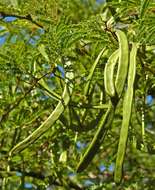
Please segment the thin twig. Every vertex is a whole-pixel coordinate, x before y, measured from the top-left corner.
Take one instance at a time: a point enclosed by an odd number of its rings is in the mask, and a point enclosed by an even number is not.
[[[3,19],[7,17],[15,17],[15,18],[27,20],[34,24],[40,28],[44,28],[43,25],[42,25],[34,20],[30,14],[26,15],[26,16],[14,14],[12,13],[6,13],[1,11],[0,13],[0,17]]]
[[[38,83],[40,80],[50,73],[51,72],[49,72],[45,74],[39,78],[35,78],[34,76],[34,82],[29,89],[25,92],[23,96],[22,96],[17,100],[16,100],[13,105],[11,102],[11,104],[7,106],[6,111],[4,111],[4,113],[1,117],[0,123],[1,125],[3,121],[9,116],[10,112],[14,110],[20,103],[33,89]]]

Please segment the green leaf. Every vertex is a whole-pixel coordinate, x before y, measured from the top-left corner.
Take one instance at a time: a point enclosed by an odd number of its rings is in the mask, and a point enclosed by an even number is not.
[[[63,163],[65,163],[67,160],[67,151],[63,151],[60,156],[59,161]]]
[[[18,8],[18,0],[10,0],[11,3],[14,8]]]
[[[50,61],[47,53],[46,52],[45,46],[42,44],[38,46],[38,49],[41,54],[45,59],[48,63]]]
[[[145,14],[149,5],[150,1],[151,0],[141,0],[140,13],[140,18],[141,20],[144,16],[145,18]]]

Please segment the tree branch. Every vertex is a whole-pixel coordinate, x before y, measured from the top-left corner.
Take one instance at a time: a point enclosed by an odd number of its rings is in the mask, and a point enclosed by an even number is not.
[[[39,81],[40,80],[44,77],[50,73],[52,72],[49,72],[45,74],[39,78],[35,78],[34,76],[34,81],[32,85],[30,87],[24,94],[23,96],[22,96],[13,103],[12,103],[9,105],[8,105],[0,119],[0,124],[2,124],[2,122],[6,120],[8,117],[11,111],[13,111],[21,102],[34,88],[38,83]]]
[[[34,20],[30,14],[26,15],[26,16],[14,14],[12,13],[6,13],[1,11],[0,13],[0,17],[3,19],[7,17],[15,17],[15,18],[27,20],[34,24],[40,28],[44,28],[43,25],[42,25]]]

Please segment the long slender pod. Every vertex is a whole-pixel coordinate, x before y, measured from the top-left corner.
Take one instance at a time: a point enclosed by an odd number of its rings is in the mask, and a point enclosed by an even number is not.
[[[122,92],[124,88],[124,85],[126,80],[128,69],[128,65],[129,61],[128,56],[129,58],[128,53],[129,55],[128,46],[128,41],[126,36],[124,32],[120,30],[116,30],[116,34],[118,38],[119,44],[119,60],[117,72],[115,83],[115,86],[118,97],[121,97]]]
[[[104,70],[104,84],[106,93],[111,97],[114,97],[115,95],[115,88],[114,79],[113,75],[114,77],[114,72],[115,66],[117,62],[119,54],[118,55],[119,51],[120,50],[116,50],[116,51],[112,53],[112,54],[109,58]]]
[[[61,96],[59,95],[51,89],[45,81],[44,79],[41,79],[38,83],[41,88],[43,88],[43,89],[47,95],[54,99],[58,101],[61,100]]]
[[[116,89],[116,96],[113,97],[113,93],[110,92],[109,95],[111,95],[110,107],[109,108],[105,114],[103,114],[97,126],[99,128],[98,129],[92,141],[88,147],[86,151],[82,157],[77,167],[77,172],[80,172],[84,170],[89,164],[92,160],[96,154],[107,133],[107,132],[111,125],[114,117],[115,108],[116,108],[119,98],[118,100],[118,96],[120,99],[123,90],[126,79],[128,68],[128,43],[127,38],[124,32],[117,30],[116,33],[118,37],[119,45],[119,54],[118,52],[119,59],[118,68],[116,77],[115,88],[114,88],[112,83],[111,81],[106,79],[106,83],[105,86],[108,87]],[[110,67],[110,79],[113,79],[114,69],[114,65],[112,65],[113,67]],[[118,57],[113,55],[116,58],[114,59],[118,59]],[[117,62],[117,60],[114,61]],[[109,83],[111,84],[106,84]]]
[[[61,99],[61,96],[59,95],[50,88],[44,79],[45,78],[41,78],[38,82],[38,84],[42,89],[43,87],[43,89],[47,95],[54,99],[58,101]],[[34,61],[34,76],[36,73],[36,68],[37,66],[40,70],[42,68],[36,63],[38,62]],[[51,73],[52,73],[56,66],[54,63],[52,67],[54,68],[51,69]],[[47,60],[49,60],[47,54],[44,54],[47,56],[45,56]],[[38,79],[40,76],[37,76]]]
[[[92,65],[91,69],[90,70],[89,75],[88,75],[86,84],[84,88],[84,96],[87,96],[88,99],[88,94],[89,94],[91,90],[89,89],[91,89],[90,86],[94,73],[98,63],[102,55],[107,52],[105,46],[100,52],[97,57],[93,64]],[[85,119],[88,112],[87,113],[87,109],[84,109],[82,116],[82,120],[81,118],[82,123],[83,123]],[[89,102],[90,97],[88,100],[88,104]]]
[[[99,61],[101,57],[105,51],[107,49],[103,48],[100,52],[92,66],[90,70],[89,74],[87,78],[87,82],[84,89],[84,95],[87,96],[89,91],[90,85],[94,72]]]
[[[101,118],[98,124],[98,129],[91,143],[88,147],[86,151],[82,157],[79,164],[78,164],[77,168],[77,172],[81,172],[87,167],[94,157],[99,149],[100,146],[102,142],[103,136],[105,136],[108,128],[109,128],[112,123],[114,115],[115,108],[110,102],[110,105],[108,109],[104,115]]]
[[[130,123],[131,114],[133,101],[134,85],[135,78],[136,72],[136,62],[137,48],[137,44],[133,43],[132,45],[132,49],[130,55],[130,62],[128,76],[128,84],[123,103],[123,116],[122,127],[120,132],[120,136],[118,148],[116,162],[115,170],[114,179],[116,183],[120,183],[122,177],[122,173],[123,163],[125,155],[127,141],[128,135],[128,130]]]
[[[73,71],[72,69],[69,69],[67,73],[66,71],[66,83],[64,89],[64,91],[62,95],[62,98],[58,103],[56,107],[49,117],[41,124],[39,128],[38,128],[31,134],[25,139],[12,148],[10,152],[9,151],[9,156],[13,156],[11,155],[16,154],[19,152],[23,150],[33,143],[34,142],[42,135],[57,121],[64,110],[65,108],[68,104],[70,100],[70,97],[72,93],[73,89],[73,80],[74,76]],[[68,67],[71,65],[71,62],[69,61],[66,63]]]

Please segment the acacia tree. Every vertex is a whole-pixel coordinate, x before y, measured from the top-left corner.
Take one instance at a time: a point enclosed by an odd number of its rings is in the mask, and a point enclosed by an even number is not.
[[[53,0],[32,1],[2,0],[0,4],[0,38],[3,42],[0,49],[0,130],[1,134],[0,165],[1,189],[111,189],[154,189],[155,179],[154,163],[155,157],[155,149],[154,145],[155,137],[154,124],[155,109],[154,104],[155,80],[154,76],[155,72],[155,0],[127,1],[110,0],[105,1]]]

